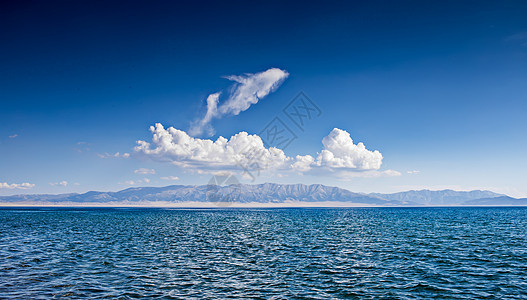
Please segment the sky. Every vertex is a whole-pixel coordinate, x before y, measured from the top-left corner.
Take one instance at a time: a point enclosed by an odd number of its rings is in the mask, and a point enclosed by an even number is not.
[[[318,183],[345,188],[357,192],[395,192],[414,189],[490,190],[516,197],[527,197],[525,150],[527,146],[527,1],[306,1],[218,2],[196,1],[5,1],[0,4],[0,176],[0,195],[121,190],[133,186],[199,185],[208,183],[215,174],[231,174],[244,183]]]

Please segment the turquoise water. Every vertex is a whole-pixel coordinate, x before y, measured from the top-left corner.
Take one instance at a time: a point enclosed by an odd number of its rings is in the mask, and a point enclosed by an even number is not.
[[[444,299],[527,299],[527,208],[357,208],[335,209],[233,209],[183,210],[142,209],[46,209],[0,208],[0,298],[119,298],[123,299],[149,297],[167,299],[212,298],[298,299],[302,298],[419,299],[439,298]]]

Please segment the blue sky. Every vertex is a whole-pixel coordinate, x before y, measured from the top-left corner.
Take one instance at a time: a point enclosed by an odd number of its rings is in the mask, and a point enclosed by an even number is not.
[[[527,4],[523,1],[449,1],[433,2],[413,1],[352,3],[342,2],[280,2],[242,3],[141,2],[33,1],[25,3],[2,3],[0,9],[0,155],[0,194],[84,192],[90,190],[118,190],[133,186],[162,186],[172,184],[206,184],[214,172],[231,171],[244,182],[320,183],[339,186],[359,192],[392,192],[411,189],[487,189],[520,197],[527,197],[525,148],[527,127]],[[248,79],[274,68],[288,75],[249,108],[238,113],[217,114],[210,123],[210,130],[193,136],[198,140],[228,138],[240,132],[257,135],[277,116],[298,136],[283,152],[288,160],[279,167],[267,169],[253,180],[228,163],[213,169],[173,153],[147,154],[134,150],[139,139],[155,147],[149,127],[159,123],[189,133],[190,125],[203,119],[207,109],[206,97],[221,91],[220,104],[228,102],[236,88],[248,86],[225,78],[234,75]],[[337,165],[335,160],[316,160],[324,148],[322,141],[335,127],[349,134],[355,143],[364,142],[367,156],[375,150],[382,154],[382,165],[359,168]],[[307,121],[302,129],[295,126],[282,111],[302,90],[320,110],[320,115]],[[298,155],[310,155],[314,160],[309,172],[288,169]]]

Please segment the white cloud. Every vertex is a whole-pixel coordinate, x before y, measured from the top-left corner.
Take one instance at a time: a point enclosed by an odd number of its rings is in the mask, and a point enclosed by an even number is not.
[[[30,189],[34,187],[35,185],[36,184],[28,183],[22,183],[18,184],[14,183],[13,184],[9,184],[5,182],[0,182],[0,189]]]
[[[68,182],[66,181],[59,181],[61,182],[51,183],[49,184],[53,186],[57,186],[61,185],[59,186],[64,186],[64,187],[68,185]]]
[[[206,130],[208,134],[212,135],[214,131],[210,124],[211,120],[218,115],[217,110],[219,99],[221,92],[210,94],[207,99],[207,111],[205,115],[201,120],[197,120],[193,122],[189,131],[193,135],[201,135]]]
[[[134,170],[135,175],[136,174],[141,174],[145,175],[148,174],[152,174],[152,175],[156,173],[156,171],[154,169],[140,168],[136,170]]]
[[[418,174],[421,172],[418,170],[411,170],[406,172],[408,174]]]
[[[354,144],[349,133],[343,130],[334,128],[328,136],[324,137],[322,141],[324,148],[318,156],[316,163],[319,167],[334,169],[345,169],[362,171],[369,170],[376,170],[380,168],[383,158],[381,153],[377,150],[373,151],[367,150],[363,143]]]
[[[247,74],[240,76],[228,76],[225,78],[238,83],[233,88],[229,98],[224,104],[219,107],[219,112],[224,115],[227,114],[237,115],[241,112],[247,110],[252,105],[257,103],[261,99],[265,97],[270,93],[277,89],[288,76],[289,75],[286,71],[276,68],[272,68],[266,71],[254,74]]]
[[[400,172],[393,170],[390,169],[382,172],[381,173],[381,177],[382,175],[389,176],[401,176],[402,174]]]
[[[356,177],[374,178],[381,177],[392,177],[399,176],[403,175],[399,172],[395,170],[388,169],[388,170],[381,171],[377,170],[371,170],[360,172],[355,172],[343,171],[339,174],[338,174],[340,179],[345,179],[343,180],[350,179]]]
[[[303,173],[311,170],[312,166],[315,162],[314,158],[312,156],[308,155],[300,156],[302,155],[297,155],[296,158],[296,162],[293,163],[292,166],[293,169],[300,173]]]
[[[175,176],[164,176],[166,177],[161,177],[162,180],[166,180],[175,181],[179,180],[179,177]]]
[[[14,139],[14,138],[18,137],[18,134],[14,134],[9,136],[10,139]]]
[[[337,177],[347,176],[351,177],[362,176],[370,177],[385,176],[399,176],[399,172],[391,170],[379,171],[383,158],[381,152],[368,150],[363,143],[354,144],[348,132],[336,128],[332,130],[330,134],[322,140],[323,148],[316,158],[310,155],[298,155],[294,157],[288,157],[282,150],[272,147],[267,149],[259,135],[251,135],[245,132],[241,132],[227,139],[221,136],[216,140],[193,138],[183,131],[170,127],[166,129],[158,123],[154,126],[149,127],[153,134],[152,143],[144,141],[137,141],[138,145],[133,149],[138,153],[146,156],[153,160],[172,163],[173,164],[198,173],[211,173],[222,170],[241,170],[245,167],[251,169],[257,168],[268,171],[276,170],[285,171],[289,170],[304,174],[309,172],[318,173],[322,172],[332,174]]]
[[[276,68],[272,68],[262,72],[253,74],[249,73],[239,76],[227,76],[224,78],[236,82],[225,94],[226,99],[219,106],[219,102],[222,92],[213,93],[207,97],[207,112],[203,118],[192,123],[189,132],[192,136],[201,135],[205,130],[210,137],[214,132],[210,124],[213,118],[220,118],[226,115],[237,115],[241,112],[246,110],[252,105],[258,103],[258,101],[277,89],[289,75],[286,71]]]
[[[134,180],[128,180],[121,183],[119,184],[126,185],[137,185],[145,183],[150,183],[151,180],[147,178],[142,178],[144,179]]]
[[[123,153],[117,152],[114,154],[105,153],[103,154],[96,154],[101,158],[129,158],[130,156],[130,154],[128,153]]]
[[[266,149],[260,137],[256,135],[250,135],[245,132],[241,132],[233,136],[228,140],[224,137],[220,137],[215,141],[190,137],[186,132],[170,127],[166,129],[158,122],[155,126],[151,126],[150,129],[153,133],[153,148],[150,143],[143,141],[137,141],[138,145],[133,149],[137,152],[146,155],[152,159],[158,161],[170,162],[181,167],[190,168],[197,170],[208,171],[239,168],[239,164],[247,161],[247,156],[251,154],[257,153],[256,162],[267,167],[277,167],[283,164],[291,158],[287,158],[282,150],[274,148]]]

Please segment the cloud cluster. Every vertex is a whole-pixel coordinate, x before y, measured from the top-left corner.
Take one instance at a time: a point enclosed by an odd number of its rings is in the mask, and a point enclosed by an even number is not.
[[[191,169],[205,171],[214,171],[240,168],[240,164],[246,162],[251,154],[251,162],[270,168],[277,168],[283,165],[291,159],[287,157],[282,150],[275,148],[265,148],[262,139],[257,135],[250,135],[245,132],[241,132],[233,136],[228,140],[221,136],[215,141],[208,139],[193,138],[183,131],[170,127],[166,129],[161,124],[157,123],[155,127],[151,125],[150,129],[153,133],[152,144],[145,141],[137,141],[138,145],[134,149],[137,153],[145,155],[154,160],[165,162],[170,162],[178,166]]]
[[[64,187],[68,185],[68,182],[64,180],[63,181],[52,183],[49,184],[52,186],[64,186]]]
[[[207,110],[204,117],[193,122],[189,131],[190,135],[195,136],[202,135],[205,131],[210,137],[214,132],[213,128],[209,125],[213,118],[220,118],[227,115],[237,115],[241,112],[246,110],[252,105],[258,103],[258,101],[277,89],[289,75],[286,71],[276,68],[272,68],[262,72],[253,74],[249,73],[239,76],[227,76],[224,78],[235,82],[226,93],[220,92],[211,94],[207,98]],[[225,99],[221,104],[219,102],[221,97]]]
[[[35,185],[36,184],[28,183],[22,183],[18,184],[14,183],[13,184],[9,184],[5,182],[0,182],[0,189],[4,188],[5,189],[30,189],[34,187]]]
[[[363,143],[354,144],[349,132],[335,128],[322,140],[323,148],[316,157],[309,155],[286,156],[282,150],[274,147],[266,148],[261,138],[257,135],[251,135],[245,132],[241,132],[227,139],[221,136],[216,140],[193,138],[185,132],[171,127],[165,129],[162,124],[158,123],[154,126],[149,127],[153,134],[152,143],[144,141],[137,141],[137,145],[134,149],[138,154],[146,156],[155,161],[169,162],[178,166],[201,173],[211,173],[221,170],[232,170],[245,168],[267,170],[294,171],[301,174],[326,172],[338,176],[357,176],[361,174],[368,177],[385,175],[389,176],[400,175],[400,173],[390,170],[381,172],[377,171],[381,166],[383,157],[379,151],[369,151]]]
[[[149,174],[153,175],[157,173],[156,172],[154,169],[140,168],[133,171],[135,172],[133,173],[137,174],[141,174],[145,175]]]

